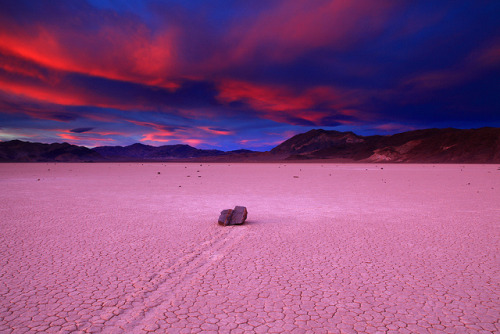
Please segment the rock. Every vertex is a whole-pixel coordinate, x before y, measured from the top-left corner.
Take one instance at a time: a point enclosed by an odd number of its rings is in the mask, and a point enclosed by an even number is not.
[[[221,225],[225,226],[232,225],[240,225],[244,223],[247,217],[248,213],[246,207],[241,206],[237,206],[233,209],[222,210],[218,220],[218,224]]]
[[[240,206],[236,206],[233,210],[233,212],[231,218],[230,225],[239,225],[244,223],[247,217],[248,213],[246,207]]]
[[[218,220],[218,224],[221,225],[225,226],[229,225],[231,219],[232,213],[233,210],[229,209],[221,211],[221,213]]]

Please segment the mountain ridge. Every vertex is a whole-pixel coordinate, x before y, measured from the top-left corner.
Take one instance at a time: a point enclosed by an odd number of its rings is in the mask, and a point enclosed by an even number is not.
[[[104,160],[102,156],[93,150],[86,147],[74,145],[65,142],[48,144],[41,143],[27,142],[19,140],[11,140],[13,141],[0,142],[0,162],[63,162],[76,161],[80,162],[95,161],[99,161]]]
[[[485,127],[476,129],[437,128],[416,130],[389,135],[360,136],[352,132],[341,132],[334,130],[314,129],[291,137],[269,151],[259,152],[242,149],[229,151],[199,149],[185,144],[154,146],[137,143],[126,146],[102,146],[91,149],[66,143],[43,144],[14,140],[0,143],[0,162],[49,162],[54,161],[69,162],[162,161],[260,162],[283,161],[311,161],[315,160],[330,161],[380,163],[384,162],[403,163],[500,163],[500,128]]]
[[[384,136],[377,135],[371,136],[360,136],[350,132],[343,132],[323,130],[313,130],[295,136],[287,140],[270,151],[276,154],[286,152],[289,160],[328,159],[344,159],[362,162],[400,162],[459,163],[469,162],[486,163],[493,163],[500,162],[500,128],[483,127],[478,129],[456,129],[452,128],[438,129],[424,129],[405,132]]]
[[[93,150],[99,153],[105,158],[110,159],[127,160],[131,159],[146,160],[179,159],[184,159],[197,158],[211,156],[217,156],[225,154],[225,152],[218,150],[208,150],[198,149],[186,144],[165,145],[156,147],[139,143],[137,143],[127,146],[103,146],[94,148]]]

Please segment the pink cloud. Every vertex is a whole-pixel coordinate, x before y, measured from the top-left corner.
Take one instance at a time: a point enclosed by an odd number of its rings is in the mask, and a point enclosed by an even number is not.
[[[333,87],[321,86],[310,88],[303,91],[297,91],[291,88],[284,86],[261,85],[243,81],[229,80],[225,80],[220,82],[218,87],[219,91],[218,100],[226,104],[237,101],[243,101],[259,112],[263,118],[270,119],[279,122],[289,122],[289,119],[294,118],[302,119],[310,122],[319,125],[324,118],[333,114],[347,116],[357,116],[361,114],[355,107],[360,102],[358,97],[347,91]],[[315,110],[318,104],[322,105],[324,110]],[[345,122],[340,116],[339,122]]]
[[[208,127],[202,127],[204,126],[198,128],[200,129],[211,134],[218,135],[223,135],[225,136],[234,134],[234,132],[232,131],[220,129]]]
[[[158,142],[163,143],[169,142],[173,139],[171,134],[160,131],[149,133],[144,134],[140,141],[154,142]]]
[[[182,139],[180,140],[187,144],[193,146],[197,146],[203,143],[204,143],[204,141],[200,139]]]
[[[70,132],[70,130],[59,129],[55,129],[56,134],[58,137],[71,144],[88,146],[92,147],[104,145],[104,143],[112,143],[116,140],[112,138],[107,138],[96,132],[74,133]]]
[[[209,143],[204,140],[200,138],[193,138],[197,134],[181,133],[177,133],[173,134],[169,132],[165,131],[157,131],[144,134],[140,141],[145,142],[158,143],[179,142],[193,146],[197,146],[204,143]]]

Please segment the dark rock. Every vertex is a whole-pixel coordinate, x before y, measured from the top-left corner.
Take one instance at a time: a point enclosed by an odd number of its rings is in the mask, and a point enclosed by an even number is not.
[[[248,213],[246,207],[240,206],[236,206],[233,210],[232,216],[231,218],[230,225],[240,225],[244,223],[247,217]]]
[[[218,220],[218,224],[220,225],[227,226],[230,222],[232,214],[233,209],[229,209],[221,211],[221,213]]]
[[[241,206],[237,206],[233,209],[229,209],[225,210],[222,211],[218,220],[218,224],[221,225],[225,226],[232,225],[240,225],[244,223],[247,217],[248,213],[246,207]]]

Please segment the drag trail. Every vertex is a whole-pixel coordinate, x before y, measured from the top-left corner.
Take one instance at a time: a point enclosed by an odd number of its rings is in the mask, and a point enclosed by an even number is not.
[[[204,242],[198,247],[182,255],[174,264],[162,271],[152,276],[150,281],[151,285],[148,289],[143,290],[131,297],[131,307],[122,312],[118,309],[112,311],[113,315],[102,333],[111,333],[116,332],[118,328],[126,332],[135,332],[145,329],[161,317],[166,310],[177,298],[178,292],[187,287],[191,286],[192,279],[196,276],[203,276],[210,266],[214,266],[230,252],[246,234],[247,228],[240,226],[231,226],[223,229],[219,228],[212,238]]]

